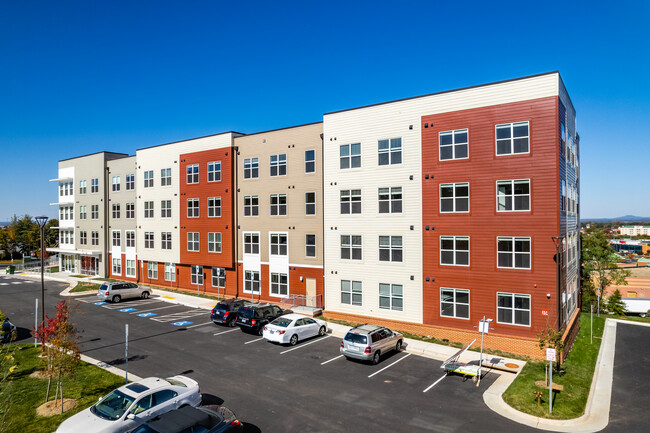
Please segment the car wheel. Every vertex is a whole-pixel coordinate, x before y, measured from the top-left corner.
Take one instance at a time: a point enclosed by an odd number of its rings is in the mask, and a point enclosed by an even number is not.
[[[230,327],[234,327],[235,325],[235,320],[234,318],[232,319],[227,322],[227,326]]]
[[[379,363],[380,359],[380,352],[378,349],[374,354],[372,360],[372,364],[375,365]]]
[[[115,295],[114,297],[113,295],[112,302],[115,303],[119,303],[121,301],[121,297],[119,295]]]
[[[294,334],[290,339],[289,345],[294,346],[297,344],[298,340],[298,336]]]
[[[319,330],[319,331],[318,335],[320,336],[324,336],[326,332],[326,328],[325,326],[321,326]]]
[[[263,334],[263,326],[260,326],[257,331],[257,334],[260,336],[264,335]]]
[[[395,350],[396,352],[400,352],[402,348],[402,340],[398,340],[397,344],[396,342]]]
[[[141,297],[143,299],[147,299],[149,296],[149,292],[145,291],[146,292],[142,292]]]

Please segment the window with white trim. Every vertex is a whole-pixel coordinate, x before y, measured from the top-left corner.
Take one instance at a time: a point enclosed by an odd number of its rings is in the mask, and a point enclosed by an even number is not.
[[[259,196],[244,196],[244,216],[259,216]]]
[[[98,178],[95,178],[91,179],[91,193],[97,193],[99,188],[98,187],[99,180]]]
[[[221,197],[209,197],[208,200],[208,217],[221,217]]]
[[[259,271],[254,271],[246,270],[244,273],[244,292],[249,293],[253,293],[260,294],[260,275]]]
[[[161,200],[161,218],[171,218],[172,214],[171,203],[173,202],[170,200]]]
[[[468,159],[468,129],[460,129],[456,130],[439,132],[439,160],[444,161],[442,160]]]
[[[497,211],[501,212],[516,211],[530,211],[530,179],[517,179],[515,180],[505,180],[497,181]]]
[[[128,190],[134,190],[135,188],[135,174],[127,174],[125,177],[125,189]],[[127,266],[127,276],[128,274],[128,264]]]
[[[87,206],[85,205],[80,205],[79,208],[79,219],[82,220],[86,220],[87,218]]]
[[[197,198],[189,198],[191,199],[187,199],[187,217],[190,218],[198,218],[200,214],[199,209],[199,199]]]
[[[276,155],[270,155],[270,176],[274,177],[277,176],[283,176],[287,174],[287,154],[280,154]]]
[[[154,232],[145,232],[144,235],[144,248],[151,249],[155,248],[154,247]]]
[[[81,180],[80,183],[80,194],[86,194],[87,190],[87,181],[85,180]]]
[[[208,165],[208,182],[214,182],[221,181],[221,162],[219,161],[215,161],[213,162],[209,162]]]
[[[145,201],[144,204],[144,218],[153,218],[154,216],[154,202],[152,201]]]
[[[208,235],[208,252],[217,253],[222,253],[222,234],[219,232],[209,232]]]
[[[80,237],[79,235],[80,244],[83,245],[87,245],[87,232],[85,231],[80,231]]]
[[[341,280],[341,303],[350,305],[361,306],[362,304],[362,281]]]
[[[527,237],[497,237],[498,251],[498,262],[497,264],[499,268],[509,268],[530,269],[531,265],[531,238]]]
[[[465,213],[469,212],[469,183],[448,183],[446,184],[440,184],[440,213],[447,213],[456,212],[459,213]]]
[[[112,258],[112,273],[115,275],[121,275],[121,258]]]
[[[98,219],[99,217],[99,206],[97,205],[91,205],[91,219]]]
[[[341,235],[340,240],[341,255],[341,259],[362,260],[362,235]]]
[[[171,250],[172,248],[172,233],[170,232],[161,232],[161,249],[166,250]]]
[[[115,192],[119,192],[120,190],[120,176],[113,176],[112,179],[112,191]]]
[[[131,260],[127,259],[126,262],[126,276],[129,277],[136,277],[136,260]]]
[[[282,296],[288,296],[288,275],[283,273],[271,273],[271,295]]]
[[[226,281],[226,277],[225,268],[217,267],[213,267],[211,268],[212,280],[212,286],[214,287],[225,288]]]
[[[385,188],[378,188],[378,193],[379,213],[402,213],[402,187],[389,187]]]
[[[315,215],[316,213],[316,203],[315,192],[306,192],[305,195],[305,214],[308,215]]]
[[[121,245],[121,232],[119,231],[112,231],[112,246],[116,247],[120,247]]]
[[[306,150],[305,153],[305,173],[314,173],[315,171],[315,150]]]
[[[314,234],[306,234],[305,237],[305,253],[306,257],[316,257],[316,235]]]
[[[244,158],[244,179],[259,178],[259,157],[252,157],[250,158]]]
[[[469,290],[464,289],[444,288],[440,288],[440,316],[447,317],[469,319]]]
[[[379,260],[381,261],[402,262],[403,254],[402,236],[379,236]]]
[[[352,144],[346,144],[340,146],[340,169],[344,169],[355,168],[361,167],[361,143],[354,143]]]
[[[161,186],[171,186],[172,182],[172,169],[170,168],[164,168],[162,169],[161,170]]]
[[[148,262],[147,266],[148,270],[148,278],[151,279],[158,279],[158,263],[156,262]]]
[[[351,190],[340,190],[340,206],[341,214],[361,214],[361,189],[355,189]]]
[[[135,248],[135,231],[133,230],[127,230],[125,231],[126,243],[126,247],[129,248]]]
[[[144,188],[150,188],[154,186],[154,171],[152,170],[146,170],[148,171],[144,171]]]
[[[388,165],[401,164],[402,160],[402,141],[401,137],[399,138],[395,138],[378,140],[378,165]]]
[[[134,219],[135,217],[135,203],[126,203],[126,218],[129,219]]]
[[[175,268],[175,264],[173,263],[165,263],[164,268],[164,277],[165,281],[174,281],[176,280],[175,275],[176,275]]]
[[[112,218],[115,219],[119,219],[120,217],[121,212],[120,211],[120,204],[112,204]]]
[[[270,194],[270,216],[287,216],[287,194]]]
[[[517,294],[513,293],[497,293],[497,323],[510,324],[524,326],[530,326],[530,321],[531,299],[530,295]]]
[[[186,183],[189,184],[194,184],[199,183],[199,164],[192,164],[186,166]]]
[[[191,265],[191,284],[202,285],[203,283],[204,277],[203,270],[203,266],[193,265]]]
[[[92,231],[91,234],[91,245],[93,245],[95,246],[99,245],[99,232],[97,231]]]
[[[188,232],[187,235],[187,251],[192,251],[196,252],[200,251],[200,249],[199,232]]]
[[[270,254],[276,256],[287,256],[288,240],[288,235],[285,233],[270,233]]]
[[[387,309],[399,311],[403,311],[403,286],[396,284],[379,283],[379,308],[383,309]]]
[[[470,240],[469,237],[463,236],[440,236],[440,264],[443,265],[469,266],[469,244]]]
[[[259,240],[259,233],[244,233],[244,254],[259,254],[259,247],[260,249]]]
[[[503,155],[527,153],[529,152],[529,121],[495,125],[496,135],[496,155]]]

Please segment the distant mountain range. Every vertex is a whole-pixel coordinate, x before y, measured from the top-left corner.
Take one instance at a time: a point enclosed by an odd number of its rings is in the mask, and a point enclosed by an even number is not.
[[[581,222],[615,222],[619,221],[622,223],[628,223],[639,222],[646,223],[650,222],[650,217],[643,217],[632,215],[627,215],[613,218],[581,218]]]

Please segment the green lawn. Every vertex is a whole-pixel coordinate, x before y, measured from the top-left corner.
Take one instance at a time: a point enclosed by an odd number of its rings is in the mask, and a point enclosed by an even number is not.
[[[549,362],[537,361],[529,361],[515,380],[503,395],[504,401],[517,410],[536,416],[555,419],[570,419],[583,416],[601,343],[605,320],[605,316],[594,316],[593,344],[590,343],[590,318],[588,313],[583,313],[580,318],[580,331],[572,349],[566,361],[562,366],[563,373],[553,375],[553,382],[564,386],[564,391],[557,393],[553,403],[553,414],[548,414],[548,390],[537,387],[534,382],[540,380],[545,380],[545,367]],[[533,391],[543,391],[542,406],[537,406]]]
[[[96,402],[99,397],[124,384],[124,379],[92,365],[81,362],[72,377],[63,380],[64,398],[73,398],[78,400],[78,407],[62,415],[57,415],[50,417],[41,417],[36,414],[36,408],[44,403],[48,380],[28,377],[31,373],[40,369],[38,355],[40,351],[30,344],[17,345],[16,358],[19,367],[0,388],[0,410],[4,416],[4,423],[0,423],[0,432],[47,433],[53,432],[63,420],[69,417]],[[2,370],[6,368],[4,357],[9,348],[5,346],[0,349],[0,355],[3,359]],[[54,385],[50,391],[53,393]],[[51,394],[50,399],[54,400]]]
[[[98,291],[100,287],[100,284],[85,282],[78,282],[75,287],[70,291],[73,292],[79,292],[94,291]]]
[[[70,275],[70,277],[79,278],[85,278],[89,277],[88,275],[78,274],[73,274],[75,275]]]
[[[98,278],[91,278],[94,280],[109,282],[113,282],[120,281],[116,279],[106,278],[96,277]]]

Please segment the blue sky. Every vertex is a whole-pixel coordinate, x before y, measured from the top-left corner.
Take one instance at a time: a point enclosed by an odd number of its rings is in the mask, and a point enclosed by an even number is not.
[[[321,120],[324,112],[540,73],[559,69],[577,111],[581,145],[582,217],[614,217],[626,214],[650,216],[650,72],[650,1],[537,2],[333,1],[234,2],[230,1],[4,1],[0,2],[0,200],[0,222],[15,214],[44,214],[55,217],[56,186],[47,180],[56,177],[58,160],[103,150],[133,154],[135,149],[230,130],[248,133]]]

